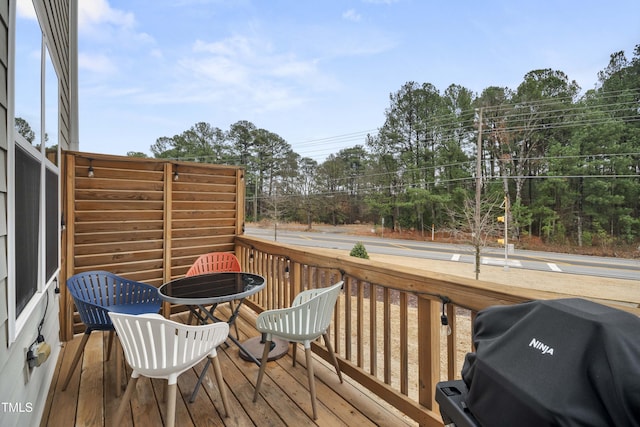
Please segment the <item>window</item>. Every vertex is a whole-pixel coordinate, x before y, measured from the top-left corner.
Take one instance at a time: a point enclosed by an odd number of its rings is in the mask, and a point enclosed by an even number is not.
[[[8,304],[9,342],[13,343],[26,322],[32,315],[48,288],[59,272],[60,220],[59,196],[60,192],[59,173],[57,165],[47,158],[48,152],[54,151],[53,159],[58,159],[58,80],[54,65],[49,55],[46,39],[41,31],[31,1],[19,2],[17,10],[10,14],[12,31],[9,35],[9,62],[14,68],[9,70],[9,118],[15,125],[8,129],[8,236]],[[16,7],[16,3],[11,2],[9,7]]]
[[[40,228],[39,224],[40,212],[40,198],[41,167],[40,162],[23,148],[16,144],[15,149],[15,204],[14,208],[15,214],[14,228],[15,236],[14,240],[15,266],[15,278],[16,290],[15,297],[16,315],[19,316],[38,289],[38,245]]]
[[[47,168],[45,174],[45,228],[46,232],[45,237],[45,279],[50,279],[56,274],[59,267],[59,249],[60,245],[59,238],[59,183],[57,171]]]

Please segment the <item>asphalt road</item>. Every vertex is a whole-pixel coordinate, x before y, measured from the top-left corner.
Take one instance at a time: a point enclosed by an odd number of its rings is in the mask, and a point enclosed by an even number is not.
[[[356,236],[347,234],[335,227],[323,227],[311,232],[255,227],[248,226],[245,231],[247,235],[288,244],[344,250],[350,251],[357,242],[362,242],[369,253],[383,254],[434,260],[474,264],[474,250],[472,246],[443,243],[383,238],[376,236]],[[618,279],[637,280],[640,287],[640,260],[588,256],[548,252],[530,251],[517,249],[505,256],[504,248],[482,248],[481,259],[482,264],[513,268],[602,277]]]

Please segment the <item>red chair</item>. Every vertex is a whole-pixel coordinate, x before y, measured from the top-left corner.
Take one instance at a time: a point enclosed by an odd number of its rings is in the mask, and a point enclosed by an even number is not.
[[[185,275],[186,277],[215,272],[241,272],[242,270],[238,259],[234,254],[226,252],[212,252],[199,256],[189,269]],[[234,305],[232,301],[228,302],[232,313],[234,310]],[[193,317],[193,313],[190,313],[188,321],[189,325],[191,322]],[[239,338],[237,325],[234,324],[236,335]]]
[[[185,276],[191,276],[214,272],[242,272],[241,267],[237,258],[234,254],[225,252],[214,252],[200,255],[187,272]]]

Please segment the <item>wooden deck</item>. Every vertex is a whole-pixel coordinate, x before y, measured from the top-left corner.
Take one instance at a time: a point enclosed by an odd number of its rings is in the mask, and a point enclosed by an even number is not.
[[[314,422],[310,415],[311,409],[303,350],[298,351],[296,368],[292,367],[291,350],[285,357],[269,363],[261,390],[261,396],[256,403],[252,401],[258,366],[240,358],[237,347],[229,340],[229,346],[221,345],[218,352],[230,402],[230,413],[228,418],[221,417],[222,405],[211,368],[193,404],[188,401],[204,362],[179,376],[176,409],[176,426],[300,426],[304,425],[347,426],[365,426],[370,425],[389,426],[416,425],[415,423],[353,383],[343,373],[344,383],[340,384],[334,370],[320,358],[315,358],[316,384],[318,400],[318,419]],[[105,363],[108,333],[93,332],[82,359],[66,391],[61,391],[62,383],[81,338],[77,336],[62,348],[40,426],[111,426],[120,398],[115,397],[115,356]],[[163,399],[164,381],[141,378],[131,401],[130,410],[117,426],[161,426],[166,413],[166,405]],[[259,335],[252,324],[254,317],[246,312],[237,321],[242,339]],[[174,318],[179,321],[185,318],[183,314]],[[128,376],[121,381],[126,384]]]

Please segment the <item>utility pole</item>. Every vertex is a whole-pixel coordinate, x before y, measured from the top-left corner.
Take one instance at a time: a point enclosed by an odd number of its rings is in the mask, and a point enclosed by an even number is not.
[[[509,272],[508,255],[508,247],[509,249],[508,240],[508,228],[509,206],[509,201],[508,197],[505,197],[505,220],[504,225],[505,247],[505,263],[504,270]]]
[[[253,214],[253,219],[256,223],[259,221],[258,214],[258,182],[257,177],[256,175],[254,186],[254,193]]]
[[[482,179],[481,166],[482,168],[482,143],[483,109],[481,106],[479,110],[478,127],[477,152],[476,167],[476,188],[475,211],[475,226],[474,233],[476,233],[474,240],[476,252],[475,257],[475,272],[476,280],[479,280],[480,266],[480,234],[479,236],[481,225],[481,201]]]
[[[505,195],[503,204],[504,210],[504,216],[502,218],[504,225],[504,271],[509,271],[508,258],[508,227],[509,205],[509,199]]]
[[[277,241],[277,237],[278,217],[278,205],[277,186],[274,190],[274,196],[275,194],[274,201],[274,214],[275,218],[274,225],[274,241]]]

